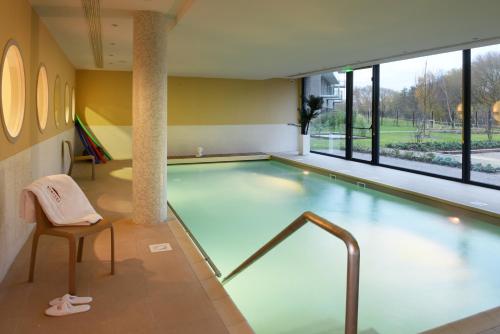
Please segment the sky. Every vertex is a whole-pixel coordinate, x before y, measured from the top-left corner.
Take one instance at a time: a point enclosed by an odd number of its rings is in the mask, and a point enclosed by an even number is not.
[[[441,54],[416,58],[388,63],[380,65],[380,87],[393,89],[399,91],[406,87],[408,88],[414,85],[417,77],[423,75],[426,61],[428,70],[437,73],[441,72],[445,73],[450,70],[456,68],[461,69],[462,65],[462,51],[456,51]],[[363,87],[367,85],[371,85],[371,69],[354,70],[354,87]],[[500,52],[500,44],[472,49],[472,60],[479,55],[494,51]]]

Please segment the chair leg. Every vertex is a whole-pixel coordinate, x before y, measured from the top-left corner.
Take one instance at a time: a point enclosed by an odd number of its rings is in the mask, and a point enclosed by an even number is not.
[[[71,176],[72,175],[73,165],[73,160],[71,157],[71,159],[68,172],[67,175]]]
[[[69,245],[69,263],[68,280],[69,280],[68,284],[69,292],[67,293],[74,295],[76,294],[76,283],[75,285],[76,277],[76,242],[73,237],[69,238],[68,237]]]
[[[77,261],[78,263],[82,262],[82,257],[84,242],[84,237],[80,237],[78,243]]]
[[[115,258],[114,241],[114,230],[112,224],[110,228],[111,234],[111,275],[114,275],[115,271]]]
[[[30,260],[29,279],[28,282],[33,282],[34,278],[34,271],[36,259],[37,247],[40,235],[35,230],[32,243],[31,257]]]

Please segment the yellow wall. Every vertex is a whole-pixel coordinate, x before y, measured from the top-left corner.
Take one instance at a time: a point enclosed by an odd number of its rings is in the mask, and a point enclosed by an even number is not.
[[[100,125],[116,125],[120,126],[132,124],[132,90],[132,77],[130,72],[118,71],[100,71],[76,70],[76,109],[77,113],[87,124]]]
[[[65,125],[64,118],[64,107],[59,115],[60,125],[57,129],[55,125],[53,107],[54,85],[56,74],[61,77],[61,97],[64,97],[64,88],[67,81],[70,87],[74,87],[75,77],[75,70],[37,15],[26,0],[0,0],[0,51],[3,55],[5,45],[10,39],[14,39],[20,48],[23,59],[26,81],[26,105],[23,126],[20,134],[15,143],[11,143],[4,132],[3,126],[0,126],[0,161],[29,147],[69,129],[73,126],[72,121]],[[36,83],[39,67],[41,63],[46,65],[49,83],[49,113],[47,125],[43,133],[39,130],[36,112]]]
[[[203,78],[171,77],[168,83],[168,119],[169,125],[210,125],[249,124],[276,124],[296,122],[296,81],[284,79],[256,80],[212,79]]]
[[[200,125],[261,124],[281,124],[297,121],[297,87],[298,83],[294,80],[281,79],[261,80],[247,80],[177,77],[168,77],[168,125]],[[76,76],[76,100],[77,114],[81,116],[87,124],[96,125],[111,125],[126,126],[132,124],[132,72],[98,71],[78,70]]]

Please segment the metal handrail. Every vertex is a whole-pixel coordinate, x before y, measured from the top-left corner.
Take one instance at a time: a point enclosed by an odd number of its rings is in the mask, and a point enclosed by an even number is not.
[[[346,245],[348,258],[347,271],[346,304],[345,334],[357,334],[358,309],[360,251],[359,246],[355,238],[346,230],[311,212],[307,211],[302,214],[293,222],[277,235],[253,254],[222,280],[223,284],[229,281],[267,253],[304,225],[309,221],[343,241]]]

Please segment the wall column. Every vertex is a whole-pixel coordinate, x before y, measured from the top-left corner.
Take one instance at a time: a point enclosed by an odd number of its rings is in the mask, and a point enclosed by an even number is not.
[[[140,11],[134,14],[133,43],[133,141],[132,149],[133,163],[133,218],[135,223],[157,223],[165,221],[167,216],[167,90],[167,17],[161,13],[146,11]]]

